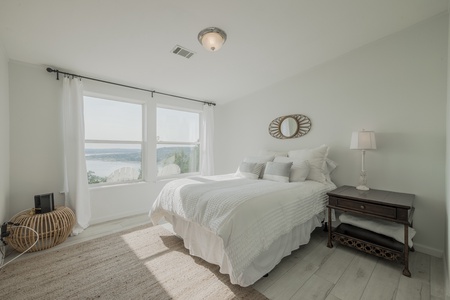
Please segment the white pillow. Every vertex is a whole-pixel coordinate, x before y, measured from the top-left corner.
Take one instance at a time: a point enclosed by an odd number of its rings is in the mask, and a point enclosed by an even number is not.
[[[330,176],[332,172],[336,169],[337,165],[335,162],[328,158],[326,160],[325,172],[324,176],[325,174],[326,179],[328,182],[332,182],[331,180],[331,176]]]
[[[273,161],[274,157],[273,155],[262,155],[260,156],[248,156],[243,159],[244,162],[264,163],[271,161]]]
[[[275,162],[267,162],[266,165],[264,173],[263,178],[264,179],[280,182],[285,182],[285,183],[289,182],[289,178],[292,164],[292,162],[287,163]]]
[[[249,162],[254,163],[263,164],[263,166],[259,178],[262,178],[263,175],[266,162],[270,162],[273,161],[274,157],[273,155],[267,155],[265,156],[249,156],[244,158],[243,161],[244,162]]]
[[[242,162],[239,167],[236,173],[237,176],[252,179],[258,179],[261,173],[262,167],[263,169],[264,164],[246,162]]]
[[[307,179],[312,180],[323,183],[325,183],[326,179],[325,174],[325,166],[329,148],[327,145],[322,145],[322,146],[312,149],[293,150],[288,152],[289,157],[308,161],[310,166],[310,170]]]
[[[291,169],[289,181],[292,182],[301,182],[305,181],[309,173],[310,169],[309,162],[304,160],[286,157],[275,157],[274,162],[285,162],[283,163],[291,162],[293,163]]]

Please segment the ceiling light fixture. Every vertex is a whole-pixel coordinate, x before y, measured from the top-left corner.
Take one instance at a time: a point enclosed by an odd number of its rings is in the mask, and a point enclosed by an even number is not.
[[[198,34],[198,38],[199,42],[203,45],[203,47],[209,51],[214,52],[220,49],[225,42],[227,37],[226,33],[222,30],[218,28],[214,27],[210,27],[203,30]]]

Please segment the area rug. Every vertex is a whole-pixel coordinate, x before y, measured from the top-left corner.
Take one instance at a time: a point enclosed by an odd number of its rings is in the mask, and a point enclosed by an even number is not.
[[[191,299],[268,299],[250,286],[245,288],[230,283],[228,276],[220,273],[219,268],[189,254],[181,240],[163,227],[146,225],[119,233],[59,249],[50,249],[40,255],[13,262],[0,270],[0,299],[7,299]]]

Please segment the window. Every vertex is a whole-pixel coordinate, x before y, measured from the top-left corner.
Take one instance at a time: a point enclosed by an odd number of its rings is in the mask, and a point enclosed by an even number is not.
[[[128,182],[138,181],[143,179],[143,157],[142,155],[144,146],[143,141],[143,104],[139,104],[85,96],[84,101],[85,137],[85,152],[88,180],[89,184]]]
[[[200,113],[159,107],[157,109],[157,176],[162,177],[173,176],[178,174],[199,173],[200,145]]]

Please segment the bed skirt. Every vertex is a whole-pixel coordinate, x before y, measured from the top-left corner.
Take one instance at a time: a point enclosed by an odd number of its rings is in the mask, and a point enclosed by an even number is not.
[[[296,227],[289,233],[281,236],[276,240],[266,249],[240,274],[235,274],[224,250],[222,239],[212,232],[197,224],[167,214],[164,218],[172,224],[174,232],[183,239],[184,245],[189,251],[190,254],[201,258],[208,262],[219,266],[221,273],[229,275],[231,283],[245,287],[253,284],[263,276],[268,273],[280,262],[282,258],[291,254],[291,252],[308,243],[310,239],[310,235],[315,228],[321,226],[321,221],[323,217],[316,216]]]

